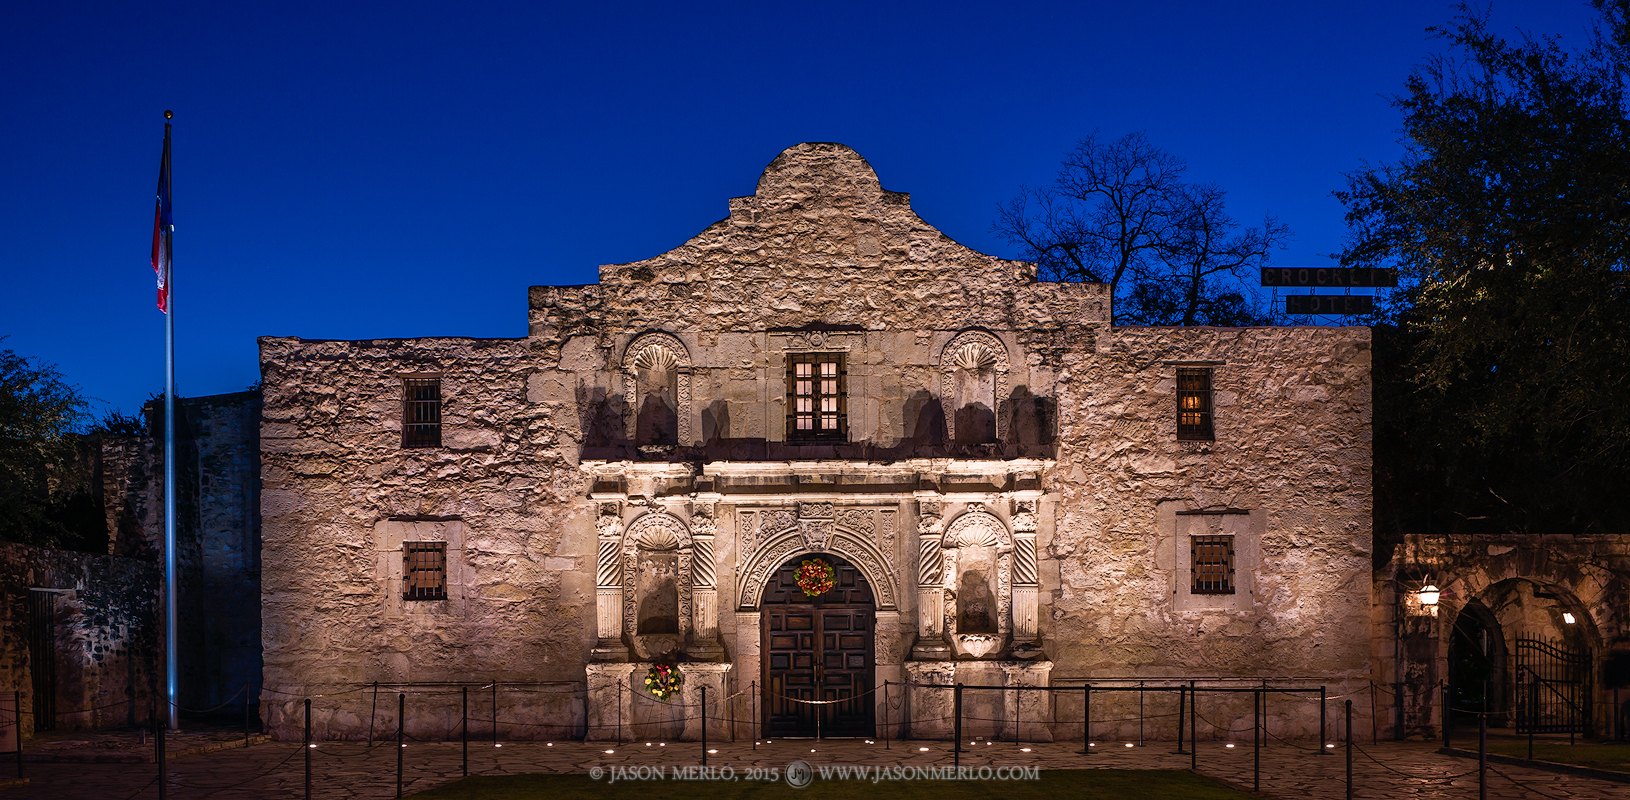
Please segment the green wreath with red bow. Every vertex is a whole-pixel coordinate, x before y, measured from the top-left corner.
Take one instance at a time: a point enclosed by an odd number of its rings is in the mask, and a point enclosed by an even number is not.
[[[835,584],[835,570],[831,564],[821,559],[804,560],[795,573],[795,580],[806,596],[817,597],[832,589]]]

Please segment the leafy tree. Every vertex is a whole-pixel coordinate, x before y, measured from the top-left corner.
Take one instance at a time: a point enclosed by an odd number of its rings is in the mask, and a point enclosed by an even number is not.
[[[76,463],[78,432],[87,420],[88,406],[76,387],[68,384],[54,366],[23,357],[9,349],[0,349],[0,539],[43,545],[95,550],[106,546],[105,522],[100,519],[100,500],[89,496],[87,488],[61,486]]]
[[[1107,143],[1095,132],[1067,153],[1054,183],[1038,188],[1023,187],[1019,196],[1000,206],[992,231],[1021,249],[1020,258],[1036,262],[1043,280],[1099,282],[1111,285],[1117,322],[1154,325],[1258,325],[1265,319],[1248,284],[1253,269],[1267,264],[1269,253],[1289,239],[1289,230],[1269,215],[1260,228],[1244,228],[1225,212],[1225,191],[1215,184],[1187,184],[1183,179],[1187,164],[1153,145],[1141,131]]]
[[[1597,1],[1606,28],[1586,50],[1569,52],[1555,38],[1504,38],[1487,31],[1487,15],[1464,7],[1452,25],[1436,30],[1452,48],[1413,71],[1395,105],[1403,113],[1406,153],[1398,162],[1356,170],[1341,193],[1352,235],[1342,260],[1349,265],[1398,266],[1403,288],[1377,336],[1376,387],[1377,507],[1379,532],[1504,530],[1577,533],[1626,529],[1618,495],[1630,481],[1630,292],[1626,269],[1630,246],[1630,134],[1625,117],[1625,0]]]

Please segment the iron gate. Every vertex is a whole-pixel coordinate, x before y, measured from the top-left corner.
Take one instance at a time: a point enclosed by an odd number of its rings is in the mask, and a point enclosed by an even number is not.
[[[1517,733],[1574,733],[1591,734],[1592,669],[1589,651],[1572,648],[1563,640],[1548,640],[1542,637],[1530,638],[1518,635],[1515,645],[1515,717]]]
[[[31,617],[29,651],[32,682],[34,731],[39,732],[55,730],[56,671],[55,610],[56,593],[48,591],[30,590]]]

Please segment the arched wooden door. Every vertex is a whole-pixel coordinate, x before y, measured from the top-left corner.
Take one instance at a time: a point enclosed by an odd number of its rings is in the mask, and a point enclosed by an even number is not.
[[[800,555],[781,565],[766,588],[761,608],[764,728],[767,737],[832,736],[870,736],[874,734],[873,698],[868,694],[874,683],[875,601],[869,583],[857,568],[840,558],[825,553]],[[835,587],[818,597],[808,597],[797,584],[794,574],[803,561],[820,558],[835,568]]]

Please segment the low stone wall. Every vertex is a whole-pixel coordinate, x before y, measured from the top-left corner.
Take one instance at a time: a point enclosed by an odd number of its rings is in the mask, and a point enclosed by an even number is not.
[[[159,565],[145,560],[83,553],[0,542],[0,692],[21,691],[24,715],[23,738],[31,738],[37,727],[29,722],[37,707],[32,672],[40,667],[30,649],[32,619],[30,592],[49,589],[54,596],[55,727],[59,729],[90,729],[131,724],[147,719],[157,683],[155,672],[159,641]]]

